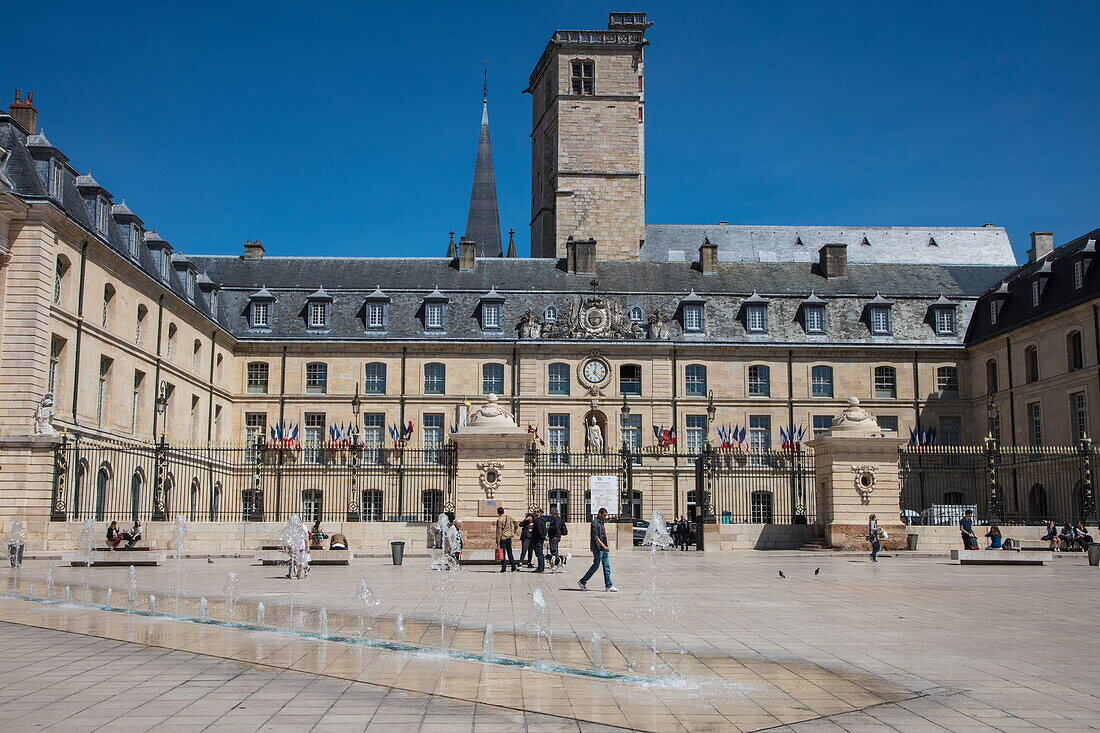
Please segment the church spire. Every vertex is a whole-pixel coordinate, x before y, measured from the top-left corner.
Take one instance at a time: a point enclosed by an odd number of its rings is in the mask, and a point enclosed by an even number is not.
[[[483,105],[481,126],[476,158],[471,196],[465,234],[466,239],[477,242],[477,257],[500,257],[503,253],[495,179],[489,131],[487,99],[487,65],[483,72]]]

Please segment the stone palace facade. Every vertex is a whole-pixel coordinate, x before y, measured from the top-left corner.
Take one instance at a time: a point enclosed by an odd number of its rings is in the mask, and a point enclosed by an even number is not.
[[[0,459],[0,516],[48,517],[50,488],[35,471],[34,435],[53,427],[71,436],[194,445],[254,444],[278,431],[308,448],[324,445],[353,421],[363,444],[390,446],[394,426],[411,427],[410,448],[442,447],[472,405],[493,394],[552,451],[647,449],[673,429],[678,452],[696,453],[728,426],[750,451],[778,448],[788,427],[808,442],[855,396],[887,432],[932,434],[936,443],[979,443],[993,430],[1003,442],[1071,442],[1098,424],[1096,231],[1055,249],[1051,234],[1034,233],[1029,263],[1018,267],[1006,231],[999,227],[856,227],[728,224],[652,224],[645,222],[644,87],[645,14],[614,13],[606,30],[556,30],[529,76],[532,112],[531,257],[517,257],[513,236],[500,235],[486,103],[483,112],[467,230],[436,257],[280,257],[255,240],[233,255],[186,253],[57,147],[40,131],[34,98],[20,93],[0,119]],[[665,488],[641,502],[682,511],[688,499]]]

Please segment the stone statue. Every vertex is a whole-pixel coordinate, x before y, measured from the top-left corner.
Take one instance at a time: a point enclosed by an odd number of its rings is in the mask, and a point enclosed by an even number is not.
[[[589,418],[586,428],[587,450],[591,453],[602,453],[604,449],[604,441],[602,432],[594,416]]]
[[[852,397],[847,399],[848,405],[840,414],[833,419],[830,431],[832,433],[856,433],[881,435],[883,432],[872,415],[861,407],[858,398]]]
[[[520,339],[538,339],[542,334],[542,325],[540,319],[531,309],[527,309],[520,322]]]
[[[52,420],[55,414],[56,410],[54,406],[52,393],[46,393],[41,401],[36,414],[34,422],[34,435],[39,436],[57,437],[59,434],[52,424]]]
[[[648,320],[649,328],[649,338],[655,340],[669,340],[672,336],[670,324],[671,320],[659,309],[655,309]]]
[[[516,427],[516,423],[511,413],[499,404],[496,394],[489,394],[486,399],[486,404],[474,410],[468,415],[466,425],[471,426],[491,426]]]

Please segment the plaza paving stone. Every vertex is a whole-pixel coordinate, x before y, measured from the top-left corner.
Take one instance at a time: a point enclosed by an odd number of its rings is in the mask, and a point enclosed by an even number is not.
[[[55,696],[26,709],[27,695],[2,697],[0,727],[65,726],[66,696],[79,695],[91,711],[87,720],[114,719],[123,731],[159,715],[158,723],[191,730],[232,724],[243,730],[357,730],[388,725],[398,730],[597,730],[601,724],[641,730],[1038,730],[1075,731],[1100,728],[1100,683],[1090,673],[1100,645],[1095,617],[1100,573],[1079,557],[1044,567],[961,567],[937,558],[887,558],[874,566],[863,557],[826,553],[659,553],[654,585],[649,552],[616,552],[612,563],[619,594],[575,589],[585,558],[575,557],[564,574],[500,573],[492,566],[466,566],[447,586],[445,641],[449,649],[480,655],[485,622],[494,624],[496,655],[584,670],[592,668],[588,639],[598,630],[606,670],[638,676],[650,676],[654,638],[649,593],[655,587],[659,684],[610,680],[382,649],[266,631],[253,631],[9,599],[0,602],[0,639],[9,657],[50,660],[32,679],[53,681]],[[382,600],[369,636],[393,641],[397,614],[405,618],[405,643],[439,648],[440,575],[412,557],[400,568],[380,560],[360,560],[352,567],[316,567],[305,581],[286,581],[279,567],[262,567],[245,560],[183,560],[181,613],[198,616],[198,596],[206,596],[211,619],[229,614],[222,600],[227,571],[237,572],[242,596],[234,620],[252,623],[258,601],[264,602],[268,624],[316,632],[319,608],[326,607],[330,633],[353,638],[358,634],[356,586],[363,577]],[[114,607],[126,606],[126,568],[57,568],[57,599],[68,584],[76,602],[84,601],[86,578],[92,603],[103,604],[104,589],[112,586]],[[174,568],[137,568],[142,608],[154,592],[159,611],[174,610]],[[58,666],[66,648],[84,648],[98,643],[133,660],[120,680],[100,673],[92,653]],[[7,581],[7,595],[44,595],[45,562],[34,560]],[[533,636],[532,595],[540,587],[546,599],[552,642]],[[230,689],[254,702],[246,716],[219,680],[220,664],[249,673]],[[163,655],[179,655],[178,674],[191,674],[185,686],[155,669]],[[293,695],[309,707],[284,705],[275,681],[287,679],[301,686]],[[117,713],[108,703],[129,680],[128,712]],[[13,639],[59,651],[9,651]],[[256,700],[267,700],[262,721]],[[26,675],[4,678],[22,685]]]

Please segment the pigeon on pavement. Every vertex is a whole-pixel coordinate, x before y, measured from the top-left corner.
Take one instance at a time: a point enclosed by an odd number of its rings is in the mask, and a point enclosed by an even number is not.
[[[787,578],[781,569],[779,572],[779,577],[782,578]]]
[[[814,574],[816,576],[820,574],[820,572],[821,568],[819,567],[815,569]]]

